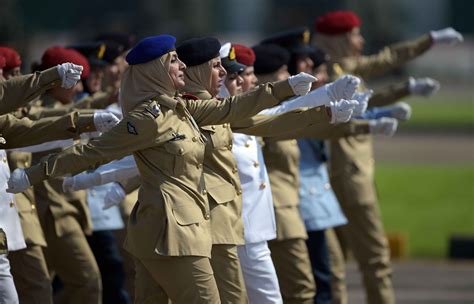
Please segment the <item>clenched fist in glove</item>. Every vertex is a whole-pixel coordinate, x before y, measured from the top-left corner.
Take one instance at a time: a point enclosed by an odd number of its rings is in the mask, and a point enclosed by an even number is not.
[[[105,132],[109,130],[119,123],[120,120],[113,114],[109,112],[97,111],[96,110],[93,117],[93,121],[97,131],[101,132]]]
[[[100,184],[101,177],[99,173],[95,172],[89,173],[83,173],[73,176],[65,177],[63,181],[62,187],[64,192],[69,192],[76,191],[89,188]]]
[[[340,100],[342,99],[349,100],[354,99],[353,96],[357,89],[361,81],[358,77],[351,75],[344,75],[333,82],[325,85],[326,90],[329,97],[332,101]]]
[[[298,74],[297,75],[291,76],[287,79],[295,95],[305,95],[310,91],[312,83],[318,80],[317,79],[317,78],[309,74],[302,72]]]
[[[440,87],[440,83],[437,81],[431,78],[418,78],[416,79],[410,76],[409,81],[409,90],[411,94],[419,95],[424,96],[430,96],[437,92],[438,91]]]
[[[434,43],[438,43],[447,44],[453,45],[458,43],[463,42],[463,38],[462,34],[458,32],[451,27],[435,31],[431,31],[430,34],[432,38]]]
[[[120,184],[115,182],[113,184],[112,182],[110,189],[106,192],[104,200],[104,204],[103,209],[105,210],[118,205],[125,199],[126,194],[124,190]]]
[[[398,121],[394,118],[382,117],[382,118],[374,120],[369,120],[369,127],[370,133],[374,134],[378,134],[388,136],[393,136],[397,129],[398,125]]]
[[[412,111],[411,107],[408,103],[404,102],[398,102],[393,105],[386,108],[390,109],[390,117],[395,118],[398,120],[402,121],[406,121],[410,119]]]
[[[12,172],[10,177],[7,183],[8,187],[6,191],[10,193],[20,193],[24,191],[31,186],[27,175],[24,169],[20,168],[17,168]]]
[[[73,87],[80,79],[83,68],[81,65],[76,65],[72,63],[65,63],[57,65],[57,69],[61,80],[62,82],[61,87],[67,89],[69,89]]]
[[[354,118],[362,115],[367,109],[369,100],[374,92],[372,90],[368,90],[364,92],[358,92],[354,94],[353,99],[357,101],[358,101],[359,104],[355,107],[353,114]]]
[[[341,123],[349,121],[352,115],[355,108],[358,104],[358,102],[354,100],[338,100],[340,101],[331,102],[329,108],[330,106],[331,114],[332,114],[330,123],[334,124],[335,123]]]

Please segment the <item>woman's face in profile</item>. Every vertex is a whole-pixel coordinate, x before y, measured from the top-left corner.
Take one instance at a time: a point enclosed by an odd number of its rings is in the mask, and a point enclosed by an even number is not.
[[[243,79],[238,73],[230,73],[226,78],[224,83],[231,96],[233,96],[238,95],[242,93],[242,89]]]
[[[184,78],[184,70],[186,69],[186,65],[181,61],[180,61],[176,52],[172,52],[171,54],[171,58],[169,67],[168,72],[171,79],[176,90],[182,89],[185,85]]]
[[[221,63],[221,58],[217,57],[211,60],[211,75],[209,92],[213,97],[217,95],[219,92],[220,85],[222,84],[222,80],[223,80],[227,73]]]

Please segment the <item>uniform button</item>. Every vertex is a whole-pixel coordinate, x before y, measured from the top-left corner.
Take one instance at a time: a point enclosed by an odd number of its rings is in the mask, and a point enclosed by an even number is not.
[[[182,155],[183,155],[184,151],[184,149],[182,148],[179,149],[179,154]]]
[[[329,183],[325,183],[324,186],[325,189],[328,190],[332,187],[331,186]]]
[[[4,160],[2,161],[6,163],[7,162],[7,158],[5,157],[4,156],[2,160]]]
[[[309,189],[309,193],[312,194],[316,194],[317,193],[316,188],[313,187]]]
[[[192,140],[194,142],[195,142],[199,139],[197,137],[193,137]]]
[[[266,183],[264,182],[262,182],[259,187],[261,191],[262,190],[266,188]]]
[[[239,170],[235,167],[232,169],[232,173],[237,173],[238,171]]]
[[[217,128],[215,126],[211,126],[211,129],[214,130]]]
[[[229,144],[228,146],[228,150],[232,150],[232,144]]]
[[[258,166],[259,168],[259,164],[256,160],[253,165],[253,166],[257,168]]]
[[[237,190],[237,195],[241,195],[242,194],[242,190],[238,189],[240,190]]]
[[[24,164],[25,167],[29,167],[29,162],[27,161],[25,161]]]
[[[32,211],[33,210],[37,209],[36,208],[36,207],[33,203],[31,206]]]
[[[246,142],[245,144],[245,148],[246,146],[247,148],[250,147],[250,142]]]
[[[199,169],[201,169],[202,168],[202,164],[200,163],[195,166]]]
[[[321,111],[321,107],[317,107],[316,110],[316,112],[320,112]]]
[[[207,191],[205,188],[202,192],[203,195],[207,195]]]
[[[187,120],[186,119],[185,115],[184,117],[183,115],[180,119],[183,121]]]
[[[10,201],[9,205],[12,209],[14,206],[14,202],[12,201]]]
[[[226,124],[225,122],[223,125],[223,128],[227,128],[228,126],[227,122]]]
[[[205,213],[205,218],[206,220],[210,219],[210,215],[207,213],[206,215]]]

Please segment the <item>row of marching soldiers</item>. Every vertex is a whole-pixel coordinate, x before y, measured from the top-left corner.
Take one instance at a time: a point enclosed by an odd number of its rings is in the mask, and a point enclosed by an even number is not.
[[[451,28],[431,32],[415,39],[389,46],[372,56],[362,56],[364,41],[360,33],[361,20],[351,11],[336,11],[317,17],[313,39],[306,28],[294,29],[269,36],[253,48],[232,42],[222,44],[211,36],[177,42],[172,35],[151,36],[134,43],[127,34],[103,34],[93,43],[46,49],[33,74],[19,76],[20,58],[15,49],[0,47],[0,66],[6,79],[0,83],[2,182],[0,209],[0,303],[53,303],[52,279],[58,277],[53,300],[58,303],[131,303],[130,295],[124,284],[126,270],[120,252],[119,232],[126,226],[124,247],[134,262],[134,303],[348,303],[344,277],[345,253],[350,249],[360,267],[368,303],[394,303],[390,261],[374,185],[372,134],[393,136],[399,122],[410,118],[410,105],[397,100],[409,95],[431,96],[440,86],[432,78],[412,78],[372,92],[363,81],[389,72],[428,51],[434,45],[461,42],[463,36]]]

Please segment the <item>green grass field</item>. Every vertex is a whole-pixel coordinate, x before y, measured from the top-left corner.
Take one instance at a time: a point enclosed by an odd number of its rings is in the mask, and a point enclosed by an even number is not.
[[[429,99],[410,98],[405,100],[411,104],[413,110],[412,117],[409,121],[400,125],[400,131],[410,130],[433,131],[445,131],[449,132],[462,131],[474,132],[474,94],[471,98],[466,97],[457,98],[453,96],[444,98],[440,97]]]
[[[446,257],[448,253],[448,241],[450,236],[454,234],[465,234],[474,235],[474,164],[467,164],[463,166],[450,166],[422,165],[418,166],[398,164],[388,164],[378,163],[376,173],[377,183],[384,222],[387,232],[401,232],[408,237],[408,248],[410,257]]]

